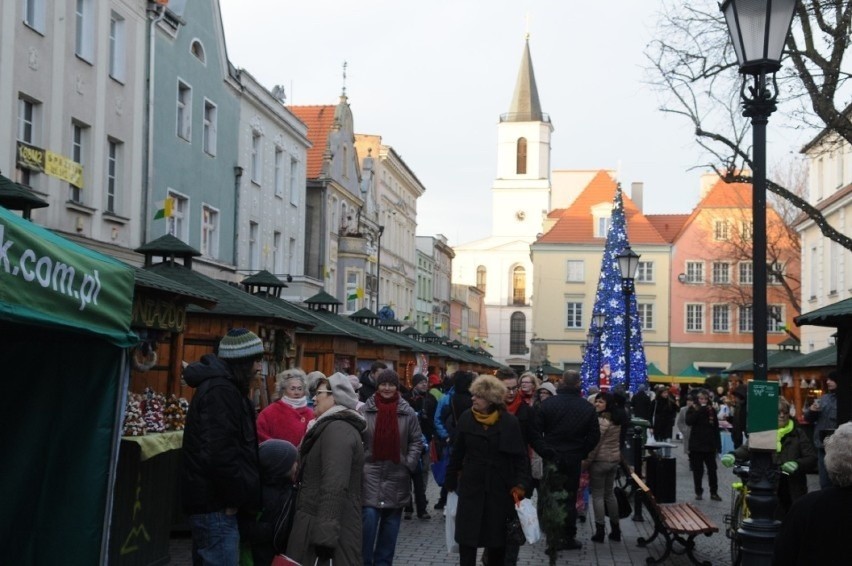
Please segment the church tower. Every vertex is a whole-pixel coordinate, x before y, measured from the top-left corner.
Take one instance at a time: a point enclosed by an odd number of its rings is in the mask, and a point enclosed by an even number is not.
[[[527,35],[515,88],[509,111],[501,116],[498,128],[497,165],[497,176],[492,187],[492,236],[510,236],[533,237],[542,230],[542,219],[550,209],[550,179],[551,135],[553,128],[548,115],[542,112],[530,53],[529,40]]]

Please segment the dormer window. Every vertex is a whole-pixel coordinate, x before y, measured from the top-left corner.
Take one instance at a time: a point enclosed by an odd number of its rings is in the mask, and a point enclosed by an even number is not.
[[[591,210],[593,219],[594,233],[594,238],[606,238],[611,222],[611,203],[602,202],[590,208]]]

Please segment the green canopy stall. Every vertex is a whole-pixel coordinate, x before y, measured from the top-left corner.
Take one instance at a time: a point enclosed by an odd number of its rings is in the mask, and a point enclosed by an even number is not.
[[[127,349],[137,341],[130,328],[134,276],[130,268],[116,260],[77,245],[0,207],[0,365],[3,369],[0,442],[0,564],[96,564],[105,562],[111,497],[121,426],[120,420],[129,376]]]

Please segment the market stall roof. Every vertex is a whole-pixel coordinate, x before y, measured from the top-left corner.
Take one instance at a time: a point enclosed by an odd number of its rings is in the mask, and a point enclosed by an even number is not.
[[[207,312],[219,315],[277,319],[293,323],[300,326],[312,327],[310,320],[291,311],[285,311],[238,288],[221,281],[212,278],[184,266],[170,262],[163,262],[144,268],[168,279],[198,290],[215,298],[218,302],[211,309],[207,310],[191,305],[187,307],[187,312]]]
[[[342,305],[342,302],[338,300],[334,297],[328,293],[324,291],[320,291],[320,292],[309,298],[304,301],[307,305]]]
[[[176,281],[163,277],[152,271],[136,267],[132,267],[135,281],[135,286],[164,292],[173,295],[177,295],[182,297],[188,302],[193,303],[205,308],[210,308],[216,304],[217,300],[211,295],[197,291]]]
[[[820,308],[794,318],[794,321],[797,326],[809,325],[831,327],[852,326],[852,297]]]
[[[244,286],[261,286],[279,288],[287,288],[286,284],[273,274],[267,270],[261,270],[253,274],[244,278],[241,282]]]
[[[788,367],[788,364],[802,357],[801,352],[794,350],[778,350],[768,352],[767,361],[767,367],[770,369],[776,369]],[[723,374],[728,374],[740,372],[749,372],[753,371],[753,360],[749,359],[734,365],[721,372]]]
[[[130,328],[132,316],[133,272],[126,264],[77,244],[0,207],[0,249],[5,254],[0,264],[0,320],[16,323],[49,327],[98,336],[119,347],[130,347],[139,341]]]
[[[24,218],[29,219],[31,209],[48,207],[49,203],[39,197],[29,189],[0,174],[0,205],[11,210],[22,210]]]
[[[779,368],[788,368],[792,369],[797,368],[832,367],[837,366],[838,362],[838,354],[836,344],[831,346],[802,355],[799,357],[791,360],[784,365],[776,366]]]
[[[549,361],[545,361],[545,363],[539,369],[546,375],[563,375],[564,370],[551,365]]]
[[[165,257],[181,257],[185,258],[192,257],[198,257],[203,254],[199,251],[172,235],[166,234],[139,247],[135,251],[146,256],[146,260],[152,256]]]
[[[331,317],[327,317],[322,314],[327,311],[310,310],[280,298],[261,292],[254,295],[257,298],[268,302],[276,307],[287,310],[298,316],[303,317],[314,326],[310,327],[305,326],[303,329],[299,329],[298,333],[314,334],[334,336],[343,336],[359,340],[365,340],[362,336],[355,334],[346,328],[344,324],[337,322],[342,318],[335,314]]]
[[[650,362],[647,367],[646,371],[647,377],[658,376],[665,376],[664,372],[658,368],[654,362]]]

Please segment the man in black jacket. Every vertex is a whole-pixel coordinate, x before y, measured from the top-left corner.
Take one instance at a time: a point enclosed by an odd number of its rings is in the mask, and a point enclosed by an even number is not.
[[[377,392],[377,377],[380,372],[387,368],[387,366],[384,362],[376,361],[371,364],[369,372],[364,372],[360,377],[361,385],[358,391],[359,399],[361,402],[365,402]]]
[[[547,540],[547,553],[553,554],[560,550],[575,550],[583,547],[576,539],[576,501],[582,461],[597,444],[600,437],[600,430],[594,406],[581,396],[581,382],[579,372],[569,369],[564,374],[556,395],[542,402],[535,416],[535,430],[541,432],[533,438],[532,447],[545,461],[544,471],[539,498],[539,514]]]
[[[193,564],[237,565],[239,556],[238,511],[256,512],[260,506],[261,485],[259,475],[258,448],[255,424],[256,411],[247,396],[251,380],[260,369],[260,362],[264,349],[259,337],[245,328],[231,329],[219,344],[218,355],[209,354],[185,368],[183,376],[188,385],[196,389],[187,414],[182,453],[183,462],[181,491],[184,512],[188,515],[193,537]]]

